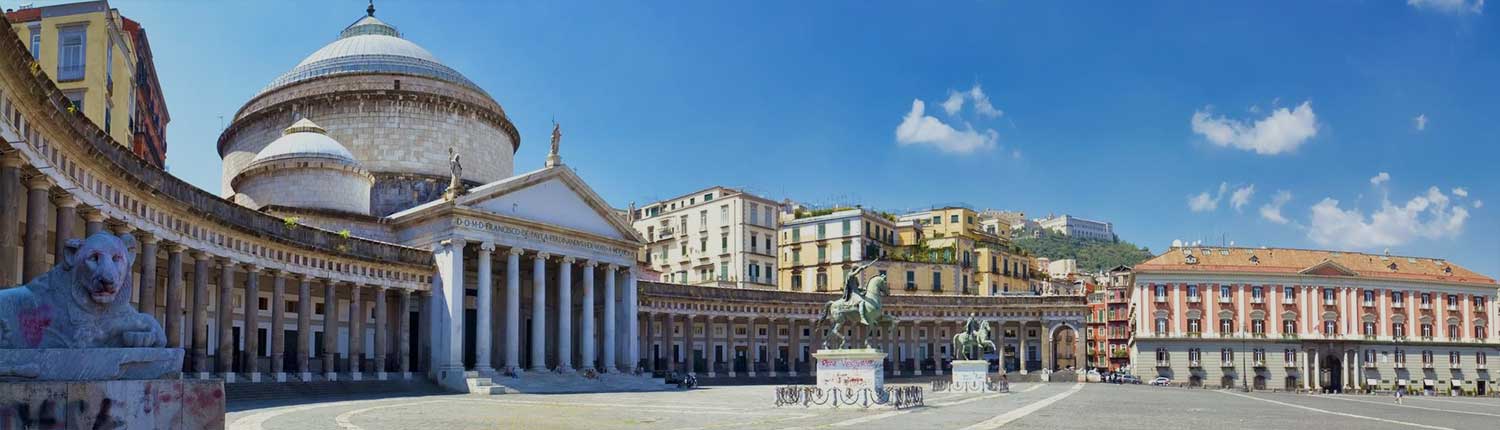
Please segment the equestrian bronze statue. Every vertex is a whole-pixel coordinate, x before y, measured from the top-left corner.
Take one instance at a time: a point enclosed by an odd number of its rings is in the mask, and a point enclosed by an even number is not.
[[[979,321],[971,314],[965,325],[965,331],[955,334],[952,341],[955,358],[961,360],[977,360],[982,359],[985,352],[997,350],[991,338],[991,333],[988,321]]]
[[[846,276],[844,291],[842,297],[826,303],[821,321],[825,321],[831,323],[830,337],[838,337],[837,349],[846,349],[848,338],[844,333],[845,324],[863,325],[866,329],[862,341],[865,349],[871,348],[869,338],[873,329],[880,328],[888,332],[895,323],[894,318],[883,313],[883,298],[889,294],[887,286],[886,276],[882,274],[870,278],[864,288],[860,287],[859,274],[880,259],[878,258],[858,266]],[[829,340],[825,338],[822,347],[826,349],[830,346]]]

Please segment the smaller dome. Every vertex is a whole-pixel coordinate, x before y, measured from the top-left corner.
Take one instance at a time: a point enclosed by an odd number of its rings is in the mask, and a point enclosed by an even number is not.
[[[285,129],[282,136],[273,141],[257,154],[250,164],[255,164],[289,158],[321,158],[347,162],[353,164],[359,164],[351,152],[341,144],[326,134],[326,130],[304,117]]]

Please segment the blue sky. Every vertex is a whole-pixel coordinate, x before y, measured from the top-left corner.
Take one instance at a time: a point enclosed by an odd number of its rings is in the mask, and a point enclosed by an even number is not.
[[[516,171],[541,167],[552,118],[564,124],[563,158],[615,206],[670,197],[719,183],[810,203],[853,202],[893,210],[953,202],[1045,215],[1050,212],[1113,221],[1121,237],[1161,251],[1174,239],[1272,246],[1346,249],[1448,258],[1493,277],[1500,274],[1500,138],[1496,134],[1500,40],[1493,12],[1470,0],[1294,2],[771,2],[377,2],[377,15],[487,90],[505,108],[523,136]],[[172,172],[201,187],[217,191],[219,162],[213,146],[223,122],[265,84],[326,43],[363,13],[363,1],[233,4],[214,2],[119,2],[111,3],[147,28],[172,115],[168,164]]]

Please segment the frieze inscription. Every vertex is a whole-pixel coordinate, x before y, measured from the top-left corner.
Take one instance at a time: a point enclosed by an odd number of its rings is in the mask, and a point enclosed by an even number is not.
[[[454,226],[465,228],[497,233],[520,240],[538,243],[556,244],[561,246],[601,253],[617,257],[633,257],[634,253],[626,249],[596,242],[574,238],[550,232],[538,231],[497,222],[470,218],[456,217],[454,221]]]

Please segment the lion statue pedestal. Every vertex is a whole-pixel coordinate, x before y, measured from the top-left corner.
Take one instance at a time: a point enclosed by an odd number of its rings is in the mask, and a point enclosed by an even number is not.
[[[55,425],[61,428],[132,428],[223,429],[225,402],[222,380],[181,380],[183,348],[167,348],[165,332],[152,316],[137,312],[129,302],[134,284],[130,270],[138,249],[132,236],[98,233],[85,240],[68,240],[55,268],[21,286],[0,290],[0,401],[14,412],[0,416],[0,428],[29,428]]]

